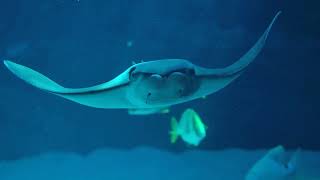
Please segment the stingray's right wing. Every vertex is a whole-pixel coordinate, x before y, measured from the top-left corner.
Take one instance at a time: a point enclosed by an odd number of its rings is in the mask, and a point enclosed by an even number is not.
[[[199,76],[217,77],[234,76],[235,76],[242,72],[257,56],[261,51],[264,46],[270,31],[274,23],[277,19],[278,17],[281,13],[281,11],[279,11],[275,16],[265,31],[262,35],[250,50],[245,54],[237,61],[229,66],[225,67],[226,68],[210,69],[198,67],[197,66],[196,73]]]
[[[130,68],[125,71],[121,74],[112,80],[108,82],[98,85],[90,87],[84,88],[75,88],[77,89],[70,88],[66,88],[53,81],[47,77],[40,73],[25,66],[6,60],[5,59],[4,63],[9,70],[18,77],[28,83],[40,89],[54,94],[78,103],[81,104],[97,108],[136,108],[127,100],[127,91],[129,87],[129,74]]]
[[[243,72],[246,67],[253,61],[260,52],[265,44],[267,38],[272,26],[281,12],[278,12],[276,16],[275,16],[270,24],[262,35],[259,39],[250,50],[237,61],[229,66],[222,68],[218,68],[214,69],[206,68],[195,66],[195,70],[196,76],[201,80],[201,85],[194,97],[198,98],[204,96],[208,95],[217,91],[223,88],[229,84],[238,77],[240,76],[241,72]]]

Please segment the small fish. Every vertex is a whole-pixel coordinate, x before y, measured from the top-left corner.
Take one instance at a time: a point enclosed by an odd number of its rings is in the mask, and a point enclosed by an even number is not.
[[[173,118],[172,116],[171,123],[171,130],[169,133],[171,137],[171,139],[170,137],[171,143],[175,143],[177,140],[180,135],[182,139],[182,140],[186,142],[189,145],[198,146],[199,144],[203,139],[206,135],[206,131],[207,127],[206,126],[202,121],[200,117],[194,110],[189,108],[184,111],[178,123],[174,116]]]
[[[126,46],[130,48],[131,47],[133,46],[133,41],[131,40],[126,42]]]

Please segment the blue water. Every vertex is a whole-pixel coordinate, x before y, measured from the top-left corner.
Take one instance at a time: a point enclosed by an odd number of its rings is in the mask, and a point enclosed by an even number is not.
[[[7,59],[36,69],[59,83],[68,87],[85,87],[101,83],[111,79],[131,65],[133,61],[145,61],[168,58],[182,58],[204,67],[224,67],[239,59],[256,41],[265,29],[277,11],[282,10],[282,13],[272,30],[264,48],[257,58],[238,79],[222,90],[205,98],[174,106],[169,114],[160,114],[145,116],[129,116],[126,110],[95,109],[83,106],[40,91],[26,84],[12,75],[4,66],[0,66],[0,179],[23,179],[22,174],[31,179],[49,179],[44,177],[45,173],[39,175],[37,169],[41,167],[50,173],[57,172],[61,175],[52,179],[82,179],[167,179],[190,179],[201,173],[201,178],[239,179],[260,156],[261,152],[280,144],[292,150],[299,147],[306,151],[306,159],[316,159],[310,163],[305,159],[305,166],[310,169],[320,167],[319,152],[320,78],[317,74],[319,65],[320,29],[320,14],[316,2],[261,0],[203,0],[193,1],[145,0],[137,1],[115,0],[28,0],[1,0],[0,5],[0,60]],[[199,113],[208,127],[207,135],[199,147],[190,149],[181,141],[173,145],[169,141],[170,118],[181,114],[187,108],[193,108]],[[210,156],[220,158],[220,152],[235,159],[246,156],[237,164],[228,163],[221,165],[213,159],[206,161],[204,157]],[[141,160],[150,161],[154,156],[155,164],[147,165],[142,162],[141,167],[154,172],[142,177],[145,170],[131,171],[132,164]],[[112,167],[110,153],[121,159],[116,167]],[[220,166],[227,166],[232,165],[233,176],[225,173],[225,177],[218,173],[230,171]],[[196,167],[194,163],[205,169],[196,168],[191,176],[184,173]],[[79,175],[83,168],[90,169],[87,175]],[[57,164],[65,164],[59,169],[52,169]],[[122,176],[121,172],[128,172],[131,176]],[[195,160],[190,160],[190,154],[185,151],[190,151]],[[153,174],[163,174],[163,178]],[[188,165],[183,166],[184,158]],[[95,161],[100,154],[101,160]],[[228,151],[236,147],[237,151]],[[146,151],[146,158],[141,154]],[[123,160],[124,156],[131,160]]]

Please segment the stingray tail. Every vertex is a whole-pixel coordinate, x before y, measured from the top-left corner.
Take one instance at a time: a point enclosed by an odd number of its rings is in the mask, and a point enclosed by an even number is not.
[[[222,73],[226,75],[234,74],[239,73],[245,69],[256,57],[260,52],[264,46],[267,38],[272,27],[275,22],[280,14],[281,14],[281,11],[279,11],[275,16],[272,21],[267,28],[263,34],[258,40],[252,48],[244,55],[237,61],[233,64],[225,68]]]
[[[4,63],[7,68],[14,74],[21,79],[30,84],[36,87],[46,91],[53,92],[59,92],[64,90],[65,88],[61,86],[55,82],[38,72],[29,68],[28,67],[17,64],[8,60],[5,60]]]

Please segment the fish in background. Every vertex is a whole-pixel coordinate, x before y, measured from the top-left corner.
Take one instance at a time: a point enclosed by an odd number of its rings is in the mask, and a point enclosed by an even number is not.
[[[206,134],[206,130],[207,128],[200,117],[195,111],[195,110],[189,108],[184,111],[181,117],[179,123],[174,116],[173,118],[172,116],[171,123],[171,131],[169,132],[170,136],[170,139],[171,143],[175,143],[180,135],[181,139],[189,145],[196,146],[198,146],[201,141],[205,138]]]
[[[296,150],[291,156],[288,156],[283,146],[280,145],[268,151],[267,154],[254,164],[254,166],[250,169],[245,178],[245,180],[296,180],[296,176],[300,154],[300,149]]]

